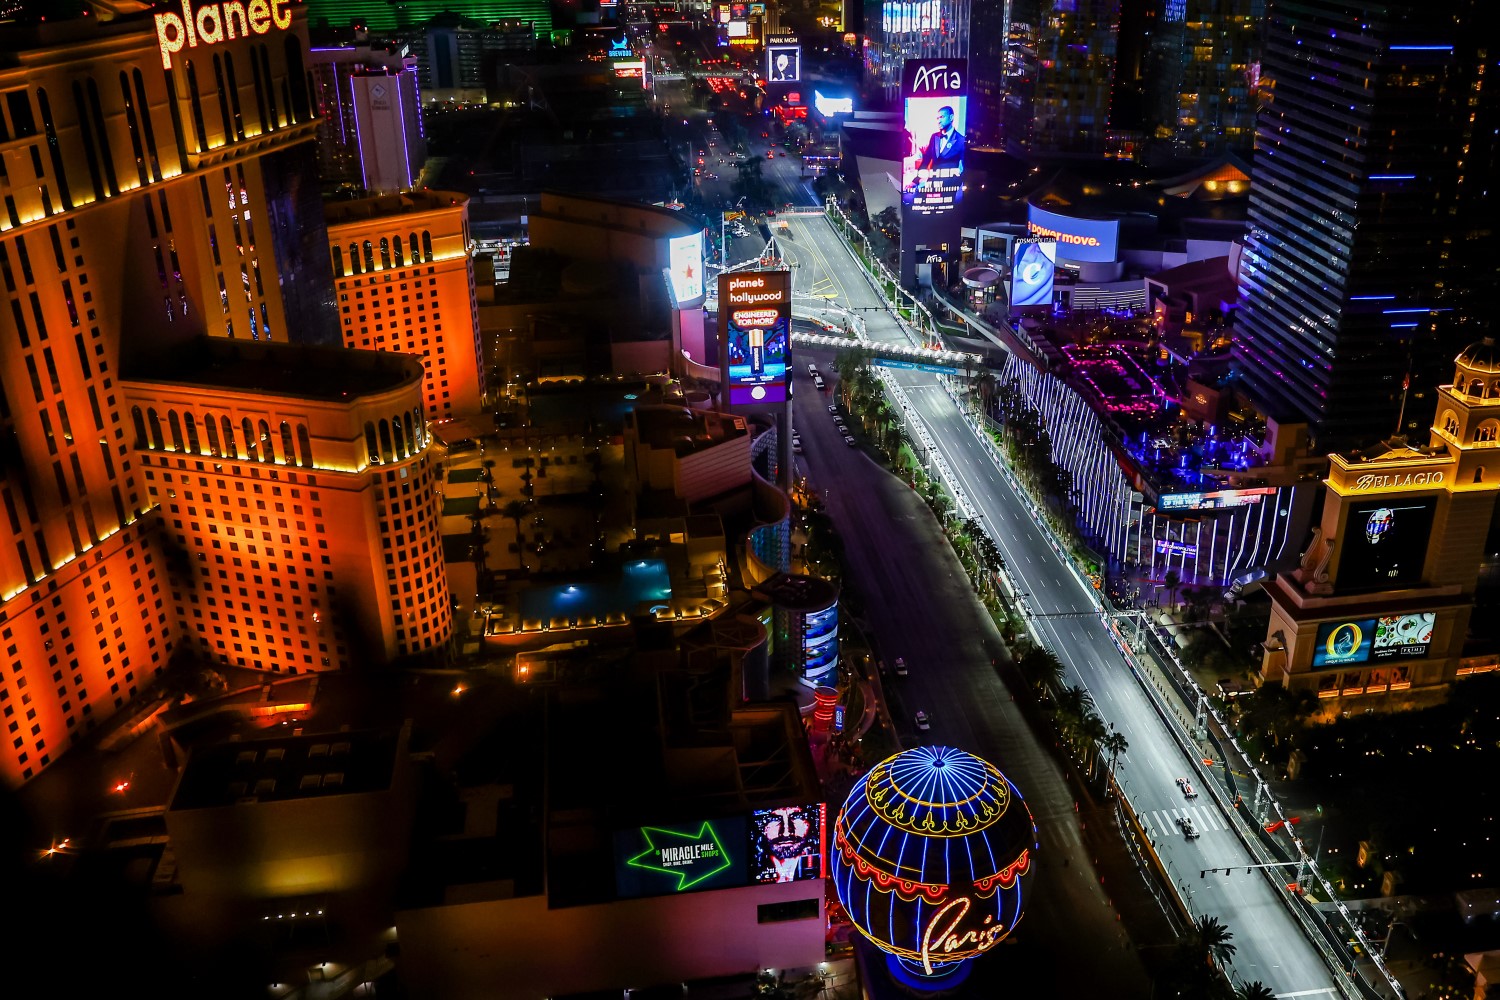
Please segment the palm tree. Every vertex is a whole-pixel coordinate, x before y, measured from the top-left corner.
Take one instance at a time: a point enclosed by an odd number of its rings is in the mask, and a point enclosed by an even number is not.
[[[1100,750],[1110,755],[1109,768],[1110,776],[1114,775],[1119,756],[1128,751],[1129,743],[1122,733],[1112,730],[1099,742]]]
[[[1181,584],[1181,580],[1179,574],[1176,570],[1168,570],[1163,579],[1163,585],[1167,592],[1169,600],[1169,611],[1176,611],[1176,594]]]
[[[1098,752],[1102,742],[1108,736],[1108,728],[1100,716],[1092,710],[1087,710],[1080,719],[1075,731],[1076,748],[1088,758],[1091,777],[1098,758]]]
[[[1234,1000],[1274,1000],[1276,995],[1271,988],[1259,981],[1241,983],[1234,993]]]
[[[1233,933],[1214,916],[1204,915],[1198,919],[1193,929],[1193,936],[1198,947],[1210,964],[1224,965],[1233,957],[1237,949],[1232,942]]]
[[[1064,673],[1064,667],[1056,654],[1046,647],[1032,645],[1020,655],[1018,665],[1040,691],[1048,692],[1060,684]]]
[[[530,514],[531,506],[529,502],[521,500],[510,500],[500,510],[501,515],[512,520],[515,530],[518,555],[522,552],[521,521]],[[521,559],[522,566],[524,569],[524,557],[522,554]]]

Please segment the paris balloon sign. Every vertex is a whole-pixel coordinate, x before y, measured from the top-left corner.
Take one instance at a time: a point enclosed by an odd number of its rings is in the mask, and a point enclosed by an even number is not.
[[[181,0],[181,14],[170,10],[154,14],[156,32],[164,69],[171,70],[173,55],[187,49],[210,46],[254,35],[265,35],[274,30],[285,31],[292,23],[291,0],[229,0],[225,2],[194,5],[190,0]]]

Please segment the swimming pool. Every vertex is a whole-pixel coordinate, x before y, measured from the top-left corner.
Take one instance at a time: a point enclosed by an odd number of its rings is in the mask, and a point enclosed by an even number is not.
[[[625,564],[616,580],[559,584],[528,589],[520,594],[520,609],[523,620],[549,621],[555,618],[604,617],[611,614],[628,616],[647,612],[655,605],[668,603],[672,596],[669,572],[664,560],[638,560]]]

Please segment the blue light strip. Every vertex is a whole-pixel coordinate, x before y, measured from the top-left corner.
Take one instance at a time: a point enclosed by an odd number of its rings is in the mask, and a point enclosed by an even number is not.
[[[1350,301],[1382,301],[1393,300],[1397,297],[1394,295],[1364,295],[1362,296],[1351,296]]]
[[[1454,47],[1450,45],[1393,45],[1389,47],[1390,51],[1441,51],[1452,52]]]
[[[1403,328],[1414,328],[1420,325],[1420,324],[1414,322],[1412,323],[1395,323],[1391,324],[1392,329]]]
[[[1388,175],[1371,175],[1367,178],[1372,181],[1385,181],[1412,180],[1416,179],[1416,175],[1400,175],[1390,174]]]

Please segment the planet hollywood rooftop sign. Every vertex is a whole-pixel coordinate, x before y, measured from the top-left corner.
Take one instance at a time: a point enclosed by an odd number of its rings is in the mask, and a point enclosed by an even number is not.
[[[181,14],[172,11],[158,12],[154,17],[158,43],[164,69],[171,70],[173,55],[187,49],[216,45],[223,42],[287,29],[292,23],[291,0],[226,0],[222,3],[192,4],[190,0],[181,0]]]

